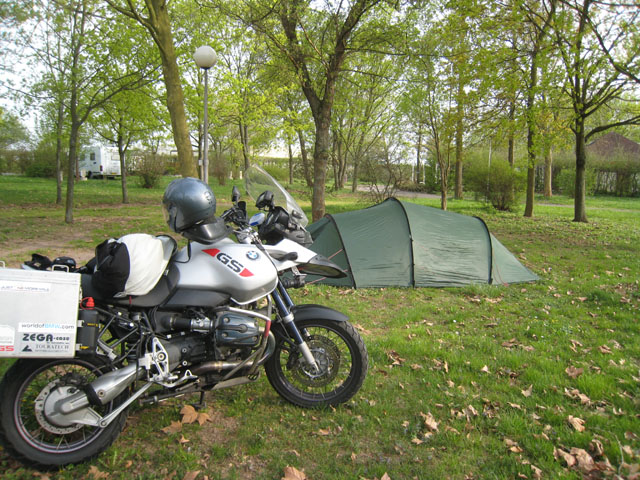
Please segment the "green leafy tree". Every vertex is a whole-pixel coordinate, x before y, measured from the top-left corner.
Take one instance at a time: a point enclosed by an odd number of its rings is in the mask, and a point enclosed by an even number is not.
[[[13,157],[12,153],[22,146],[25,146],[29,140],[29,133],[26,127],[23,125],[18,116],[11,112],[6,111],[4,108],[0,107],[0,172],[5,171],[11,171],[16,169],[17,165],[13,165]]]
[[[527,186],[526,201],[524,217],[533,217],[535,185],[536,145],[537,126],[536,114],[539,109],[536,101],[539,91],[539,71],[541,67],[541,59],[550,48],[546,38],[556,9],[556,0],[550,0],[548,5],[535,0],[529,4],[525,1],[518,5],[524,15],[524,21],[523,26],[527,37],[525,41],[528,46],[526,56],[528,63],[528,78],[524,81],[526,92],[526,102],[525,113],[527,128]]]
[[[170,116],[173,136],[177,151],[180,173],[184,176],[195,176],[196,172],[194,163],[185,107],[184,95],[181,82],[181,77],[171,24],[169,9],[169,0],[145,0],[144,5],[128,0],[105,0],[111,7],[125,16],[134,20],[146,29],[157,46],[160,55],[164,82],[166,89],[166,101]]]
[[[120,164],[122,191],[122,203],[129,203],[127,183],[128,170],[126,160],[127,154],[133,144],[155,131],[161,130],[163,126],[161,109],[157,101],[157,96],[151,84],[131,91],[119,93],[97,110],[91,121],[94,131],[103,139],[117,147]]]
[[[640,43],[637,36],[637,29],[629,28],[629,21],[638,17],[637,5],[618,3],[602,3],[591,0],[565,0],[560,5],[554,19],[554,35],[557,48],[565,70],[565,81],[563,89],[570,100],[572,109],[571,129],[574,135],[576,163],[574,210],[574,222],[587,222],[585,199],[586,193],[585,185],[587,166],[586,143],[596,134],[620,126],[640,123],[640,113],[631,110],[610,118],[604,123],[590,126],[589,121],[595,113],[617,101],[625,99],[626,94],[632,95],[636,84],[633,80],[640,56]],[[629,34],[634,38],[622,42],[622,49],[617,51],[612,43],[610,48],[603,47],[604,31],[608,31],[611,39],[624,38],[625,34]]]
[[[336,90],[346,58],[362,49],[367,43],[371,45],[372,37],[366,35],[367,20],[374,21],[374,11],[384,3],[380,0],[357,0],[319,5],[299,0],[288,0],[274,4],[260,0],[250,0],[238,5],[218,4],[227,13],[246,22],[268,41],[275,51],[287,59],[308,102],[315,123],[314,178],[312,200],[312,218],[317,221],[325,213],[325,190],[327,167],[332,145],[330,130]]]

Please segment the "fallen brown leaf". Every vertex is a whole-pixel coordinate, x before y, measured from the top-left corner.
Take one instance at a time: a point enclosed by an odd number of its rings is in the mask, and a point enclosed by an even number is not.
[[[287,466],[284,470],[284,477],[280,480],[307,480],[307,477],[305,473],[291,466]]]
[[[521,391],[522,395],[528,398],[529,397],[531,397],[532,393],[533,386],[532,384],[526,389]]]
[[[570,451],[571,455],[575,456],[578,464],[578,468],[583,472],[588,473],[595,469],[595,463],[592,457],[583,449],[573,447]]]
[[[477,417],[478,415],[478,411],[472,406],[474,405],[468,405],[464,410],[465,415],[467,418],[468,419],[471,417]]]
[[[504,442],[507,447],[511,452],[516,453],[522,453],[523,449],[518,445],[518,443],[510,439],[505,437]]]
[[[584,369],[580,367],[581,368],[577,368],[573,366],[572,366],[565,368],[565,371],[569,377],[574,379],[578,377],[584,373]]]
[[[354,327],[365,335],[372,335],[372,332],[361,325],[357,323],[353,325]]]
[[[534,465],[532,463],[530,466],[533,474],[533,478],[537,480],[542,479],[542,470]]]
[[[592,402],[591,401],[588,396],[582,393],[577,389],[573,389],[569,390],[570,389],[565,388],[565,395],[569,397],[570,398],[579,400],[581,404],[588,405]]]
[[[106,473],[101,471],[95,466],[91,466],[89,469],[88,473],[94,480],[98,480],[105,479],[109,478],[109,474]]]
[[[197,421],[201,427],[204,423],[212,421],[210,416],[208,413],[204,412],[199,412],[201,413],[198,413]]]
[[[589,446],[590,451],[592,452],[594,456],[598,457],[604,455],[604,449],[603,445],[600,440],[593,438],[589,445]]]
[[[434,418],[430,412],[426,414],[425,414],[421,412],[420,414],[424,420],[425,426],[431,431],[437,432],[438,430],[438,422],[436,422]]]
[[[606,345],[601,345],[598,349],[601,353],[606,354],[611,354],[612,352],[610,348]]]
[[[554,447],[554,449],[553,454],[557,461],[561,459],[565,461],[566,465],[570,468],[574,466],[577,462],[576,458],[572,455],[565,451],[556,447]]]
[[[387,357],[392,361],[391,366],[398,366],[403,365],[401,364],[405,362],[405,359],[399,356],[399,355],[396,351],[392,350],[388,352],[387,353]]]
[[[584,425],[585,423],[586,422],[582,419],[569,415],[568,420],[570,424],[575,430],[579,432],[583,432],[585,429]]]
[[[183,480],[195,480],[198,476],[200,473],[200,471],[189,471],[191,472],[187,472],[183,478]]]
[[[172,434],[181,431],[182,427],[182,423],[179,421],[172,421],[170,425],[161,429],[161,431],[167,434]]]
[[[198,413],[193,406],[189,405],[185,405],[180,411],[182,418],[181,422],[184,424],[188,424],[193,423],[197,420]]]

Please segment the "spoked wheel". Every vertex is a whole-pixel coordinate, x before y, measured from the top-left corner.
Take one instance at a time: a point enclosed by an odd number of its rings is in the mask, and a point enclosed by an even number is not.
[[[267,377],[274,389],[284,398],[294,404],[305,407],[314,407],[340,404],[347,401],[359,390],[367,373],[368,359],[366,348],[359,334],[349,323],[323,319],[301,321],[296,323],[301,332],[318,366],[318,370],[308,365],[301,353],[296,347],[284,342],[279,342],[274,353],[264,365]]]
[[[67,464],[85,461],[97,455],[108,447],[117,437],[122,429],[126,420],[126,410],[107,427],[102,428],[73,423],[62,423],[48,416],[47,401],[51,402],[76,392],[109,370],[98,358],[75,359],[18,360],[6,373],[0,385],[0,440],[11,452],[40,468],[52,468]],[[102,416],[107,415],[127,398],[127,391],[105,406],[91,406],[94,412]]]

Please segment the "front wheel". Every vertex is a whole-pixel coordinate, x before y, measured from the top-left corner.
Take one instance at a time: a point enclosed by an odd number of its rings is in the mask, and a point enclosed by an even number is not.
[[[110,369],[97,358],[74,359],[19,360],[7,371],[0,385],[0,442],[14,455],[42,469],[56,468],[63,465],[85,461],[96,456],[108,447],[117,437],[122,429],[126,420],[126,410],[105,428],[74,424],[61,425],[49,418],[43,405],[47,397],[53,395],[66,395],[81,389]],[[101,407],[92,406],[95,412],[103,417],[127,399],[128,394],[126,391],[114,400]]]
[[[355,329],[347,322],[342,322],[325,319],[314,319],[295,322],[317,363],[320,370],[311,369],[300,352],[294,345],[284,341],[279,341],[273,354],[265,364],[266,375],[273,388],[284,398],[293,404],[305,407],[314,407],[335,405],[348,401],[360,388],[365,378],[368,367],[368,355],[363,340]]]

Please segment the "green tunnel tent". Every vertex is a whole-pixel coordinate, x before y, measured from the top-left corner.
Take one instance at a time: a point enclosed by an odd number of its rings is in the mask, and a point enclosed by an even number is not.
[[[356,288],[398,286],[433,287],[451,287],[482,283],[505,284],[536,281],[538,277],[518,261],[489,231],[485,223],[481,219],[389,198],[380,204],[365,209],[327,216],[307,227],[315,241],[310,249],[329,258],[343,269],[347,274],[346,278],[334,279],[311,275],[307,276],[307,283],[315,282]]]

